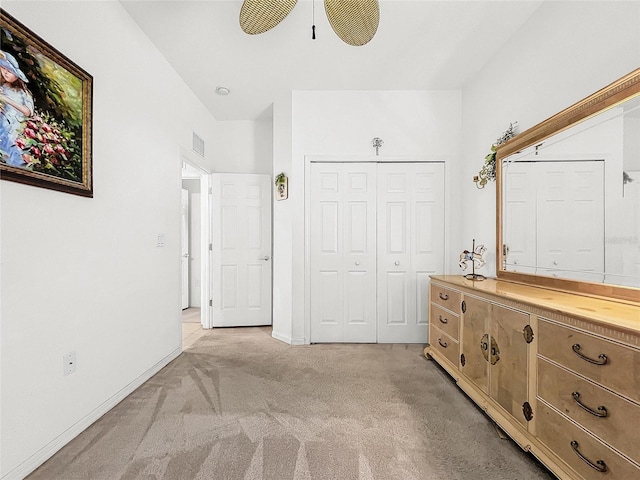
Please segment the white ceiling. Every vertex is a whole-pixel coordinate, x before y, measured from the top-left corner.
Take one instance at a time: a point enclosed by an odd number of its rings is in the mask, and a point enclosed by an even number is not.
[[[461,89],[502,47],[544,1],[513,0],[501,1],[461,0],[380,0],[380,23],[376,36],[365,46],[355,47],[345,44],[334,34],[324,12],[323,0],[299,0],[291,14],[275,28],[261,35],[247,35],[240,29],[238,17],[243,0],[120,0],[126,10],[184,80],[218,120],[254,120],[270,116],[271,105],[278,95],[293,90],[417,90]],[[227,98],[214,94],[217,85],[227,86],[232,92]],[[314,5],[317,40],[311,40],[312,13]]]

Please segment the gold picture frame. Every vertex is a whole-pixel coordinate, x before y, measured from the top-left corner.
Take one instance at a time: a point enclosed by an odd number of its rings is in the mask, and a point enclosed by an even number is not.
[[[5,11],[0,8],[0,34],[1,38],[0,61],[0,179],[89,197],[93,197],[92,158],[92,105],[93,77]]]

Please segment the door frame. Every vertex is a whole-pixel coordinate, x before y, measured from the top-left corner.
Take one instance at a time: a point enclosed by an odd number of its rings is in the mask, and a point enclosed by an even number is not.
[[[310,304],[311,292],[311,223],[310,219],[311,209],[311,196],[310,179],[311,163],[359,163],[363,162],[376,163],[443,163],[444,167],[444,253],[444,275],[449,273],[450,263],[445,260],[451,256],[449,239],[450,223],[450,210],[451,206],[449,184],[450,186],[450,157],[446,155],[437,156],[423,155],[416,155],[385,157],[370,155],[363,156],[351,155],[338,156],[334,155],[305,155],[304,160],[304,293],[304,344],[310,344],[311,314]]]
[[[203,160],[194,153],[180,146],[178,155],[180,172],[179,179],[180,188],[182,188],[182,179],[200,179],[200,227],[200,248],[201,270],[200,287],[201,309],[200,322],[203,328],[208,329],[213,328],[213,316],[210,302],[211,298],[212,276],[212,256],[209,247],[211,243],[211,182],[210,177],[211,171],[203,165]],[[189,165],[191,171],[183,171],[183,164]]]

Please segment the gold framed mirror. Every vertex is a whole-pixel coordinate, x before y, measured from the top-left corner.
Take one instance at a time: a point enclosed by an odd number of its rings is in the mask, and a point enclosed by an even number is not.
[[[499,146],[496,155],[496,200],[497,212],[496,270],[498,279],[640,304],[640,67],[627,75]]]

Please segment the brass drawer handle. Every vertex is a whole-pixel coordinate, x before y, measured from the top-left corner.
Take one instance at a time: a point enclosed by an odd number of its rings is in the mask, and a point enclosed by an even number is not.
[[[449,298],[448,294],[444,294],[440,293],[438,295],[440,299],[445,301],[449,299]]]
[[[447,348],[448,345],[447,342],[442,343],[441,338],[438,338],[438,343],[439,343],[441,347],[446,348]]]
[[[448,319],[446,318],[442,319],[444,318],[440,315],[439,316],[439,321],[444,324],[447,324],[448,323]]]
[[[592,359],[580,353],[581,346],[578,344],[574,344],[572,347],[573,352],[577,355],[582,359],[590,363],[597,365],[603,365],[607,364],[608,359],[605,354],[600,354],[598,357],[599,360]]]
[[[573,400],[583,409],[589,413],[597,417],[602,418],[607,417],[608,413],[605,406],[598,406],[596,411],[590,408],[584,404],[580,401],[580,393],[576,391],[572,393]]]
[[[576,440],[571,441],[571,446],[576,454],[580,457],[579,458],[589,465],[593,469],[602,473],[607,472],[608,468],[603,460],[597,460],[595,464],[588,459],[583,455],[581,453],[578,449],[579,445]]]

